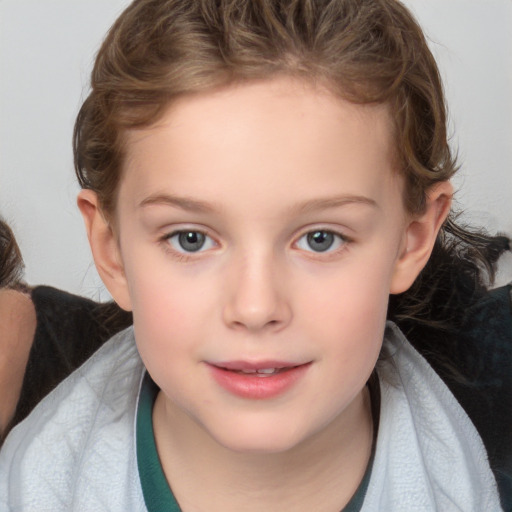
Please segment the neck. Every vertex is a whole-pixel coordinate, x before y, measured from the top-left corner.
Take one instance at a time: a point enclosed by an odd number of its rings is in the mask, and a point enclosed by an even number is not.
[[[277,453],[239,453],[220,445],[202,428],[181,411],[175,411],[166,402],[162,392],[158,395],[153,414],[155,437],[159,455],[165,475],[183,512],[205,512],[244,510],[248,512],[265,510],[270,512],[286,510],[303,511],[317,510],[338,512],[347,504],[362,480],[371,454],[373,434],[369,391],[365,388],[342,413],[323,429],[290,450]]]

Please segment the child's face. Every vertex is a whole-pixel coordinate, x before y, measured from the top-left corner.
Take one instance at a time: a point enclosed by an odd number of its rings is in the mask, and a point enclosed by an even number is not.
[[[386,108],[354,106],[322,91],[286,78],[186,97],[176,102],[156,127],[129,134],[128,158],[120,186],[116,220],[119,232],[120,255],[126,278],[126,298],[119,301],[133,309],[136,338],[143,361],[164,395],[165,410],[173,422],[193,422],[222,445],[241,451],[284,451],[325,432],[334,424],[341,428],[353,422],[364,387],[374,367],[381,348],[389,292],[393,291],[397,265],[404,250],[407,218],[403,208],[401,180],[392,169],[390,122]]]

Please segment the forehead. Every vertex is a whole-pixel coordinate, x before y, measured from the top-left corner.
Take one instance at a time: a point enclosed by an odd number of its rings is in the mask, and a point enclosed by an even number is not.
[[[171,104],[161,119],[151,127],[129,132],[127,139],[127,156],[119,193],[131,191],[134,201],[142,201],[145,196],[169,190],[187,194],[198,191],[214,200],[221,192],[239,184],[238,193],[253,197],[257,192],[269,195],[269,181],[282,194],[297,189],[306,196],[308,188],[313,194],[328,196],[332,186],[333,170],[348,194],[379,194],[382,180],[396,180],[396,173],[392,172],[392,125],[386,105],[355,105],[334,95],[325,88],[289,78],[230,86],[214,91],[183,96]]]

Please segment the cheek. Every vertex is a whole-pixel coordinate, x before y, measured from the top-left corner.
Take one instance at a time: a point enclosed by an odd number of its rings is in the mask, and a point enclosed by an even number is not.
[[[389,286],[391,273],[389,264],[380,266],[376,261],[373,265],[369,263],[341,269],[331,275],[321,283],[309,283],[304,290],[298,292],[297,296],[308,297],[308,300],[303,300],[300,307],[303,329],[319,340],[329,344],[329,349],[341,364],[346,363],[350,368],[350,362],[366,365],[371,368],[380,351],[386,319],[389,294]]]
[[[312,313],[307,315],[310,319],[321,319],[329,324],[329,318],[338,323],[338,320],[347,327],[358,325],[364,328],[364,324],[375,318],[380,322],[382,318],[386,314],[392,274],[392,263],[378,261],[372,254],[372,258],[360,258],[352,264],[343,264],[320,276],[316,274],[304,282],[301,290],[296,290],[295,295],[302,304],[302,308]]]
[[[185,349],[189,350],[200,342],[200,324],[205,320],[208,300],[206,291],[202,289],[198,291],[198,285],[170,272],[168,268],[156,265],[147,265],[144,272],[140,273],[127,271],[133,308],[134,326],[137,341],[142,358],[146,360],[146,355],[156,354],[163,360],[170,360],[164,354],[178,354]]]

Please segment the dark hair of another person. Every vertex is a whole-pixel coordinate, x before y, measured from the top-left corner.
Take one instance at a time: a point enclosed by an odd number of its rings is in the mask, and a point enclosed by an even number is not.
[[[22,280],[24,265],[22,255],[13,233],[11,229],[7,223],[0,219],[0,288],[9,288],[18,287]]]

